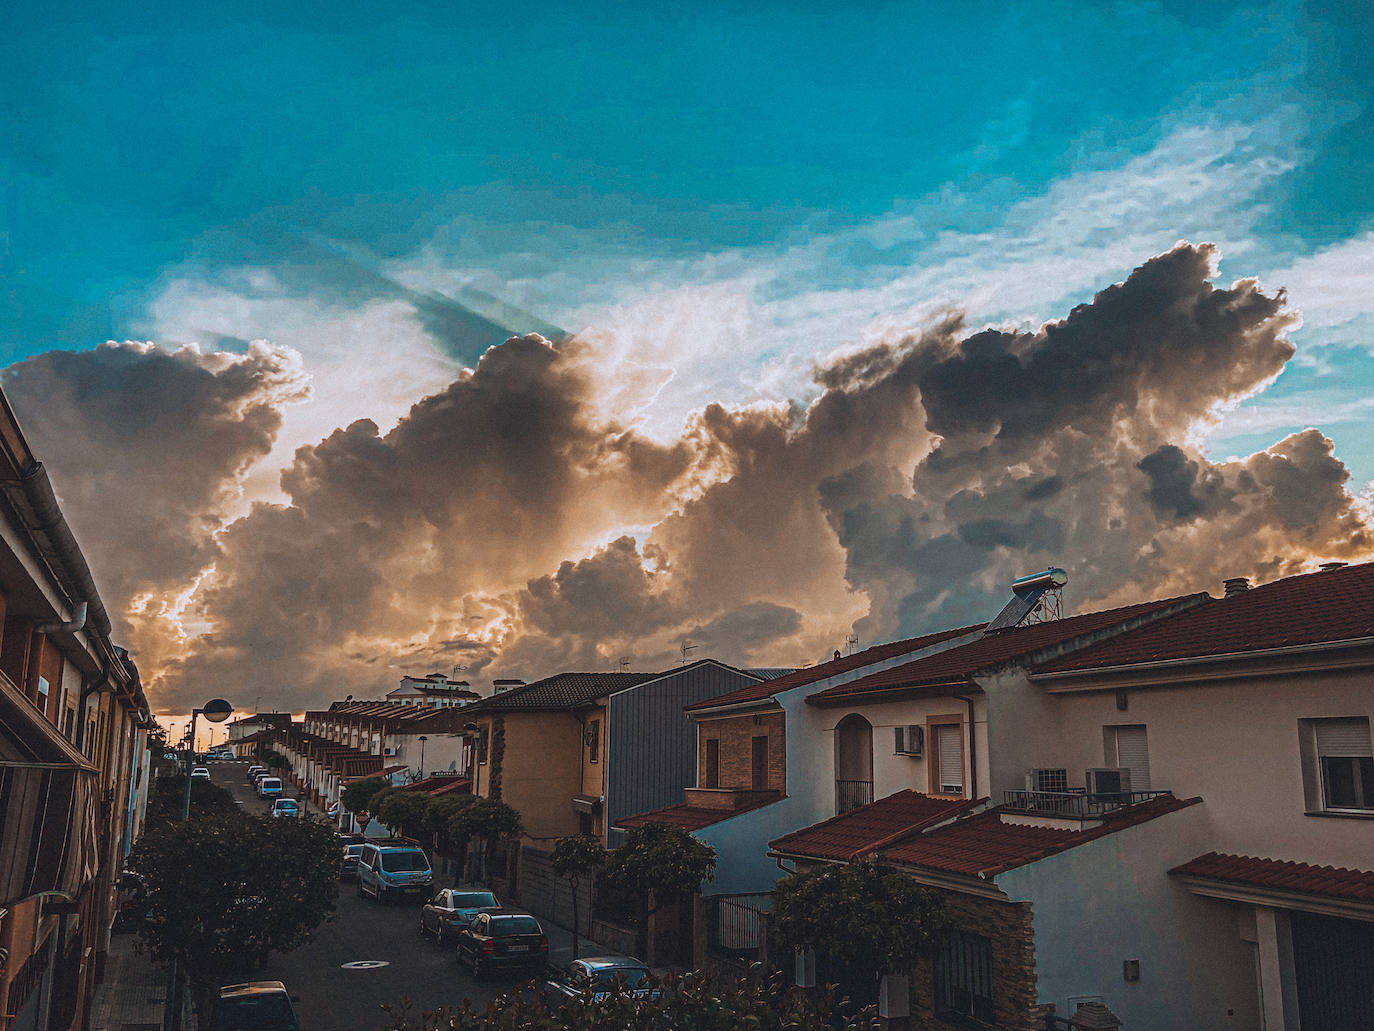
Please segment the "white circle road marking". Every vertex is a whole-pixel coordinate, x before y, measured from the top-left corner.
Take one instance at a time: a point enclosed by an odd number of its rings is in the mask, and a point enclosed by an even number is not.
[[[375,969],[389,965],[389,961],[371,960],[350,961],[340,965],[342,969],[355,970]]]

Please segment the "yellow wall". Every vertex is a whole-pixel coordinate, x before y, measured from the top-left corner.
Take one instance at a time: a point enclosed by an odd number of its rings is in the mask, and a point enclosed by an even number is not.
[[[557,838],[577,833],[578,822],[570,799],[579,792],[582,751],[581,722],[576,714],[563,712],[485,714],[478,720],[479,726],[487,726],[491,743],[487,762],[478,766],[477,792],[484,797],[490,797],[494,768],[495,734],[494,721],[499,718],[504,722],[505,743],[500,765],[501,798],[521,814],[526,840],[541,847],[549,847]]]

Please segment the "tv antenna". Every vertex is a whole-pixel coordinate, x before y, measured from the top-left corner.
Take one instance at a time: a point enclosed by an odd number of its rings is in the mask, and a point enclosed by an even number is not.
[[[851,633],[846,639],[846,654],[852,655],[858,643],[858,639],[857,634]]]
[[[682,664],[685,665],[691,652],[697,648],[697,645],[691,643],[689,639],[684,639],[681,645]]]
[[[622,656],[619,661],[619,666],[620,672],[627,672],[630,670],[631,660],[631,656]]]

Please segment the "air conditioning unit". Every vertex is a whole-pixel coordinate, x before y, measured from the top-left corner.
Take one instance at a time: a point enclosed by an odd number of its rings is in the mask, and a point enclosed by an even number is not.
[[[916,757],[922,755],[924,744],[924,727],[916,725],[894,727],[894,734],[895,742],[894,753]]]
[[[1067,768],[1037,768],[1031,770],[1026,774],[1025,785],[1027,791],[1064,793],[1068,791]]]
[[[1131,791],[1130,770],[1122,768],[1094,768],[1085,770],[1085,781],[1087,796],[1117,796]]]
[[[397,749],[393,747],[383,747],[382,752],[383,756],[390,757],[395,756],[397,752]]]

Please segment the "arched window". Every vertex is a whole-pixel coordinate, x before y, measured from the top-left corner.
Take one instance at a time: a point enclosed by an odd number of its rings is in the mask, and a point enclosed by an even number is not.
[[[861,715],[849,714],[840,721],[835,731],[836,809],[838,814],[873,801],[873,737],[871,724]]]

